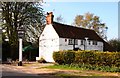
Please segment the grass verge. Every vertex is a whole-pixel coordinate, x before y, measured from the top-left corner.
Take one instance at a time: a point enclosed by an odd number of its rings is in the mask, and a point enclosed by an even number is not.
[[[48,66],[44,68],[58,69],[62,69],[73,70],[95,70],[107,72],[118,72],[119,74],[120,70],[120,67],[116,67],[102,66],[95,66],[82,64],[69,64],[71,65],[67,64],[65,65],[58,65]]]

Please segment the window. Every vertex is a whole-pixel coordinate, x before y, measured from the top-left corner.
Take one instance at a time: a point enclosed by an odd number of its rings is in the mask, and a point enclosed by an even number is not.
[[[79,40],[75,39],[75,45],[78,45],[78,41]]]
[[[91,41],[89,40],[88,44],[91,45]]]
[[[93,45],[97,45],[97,41],[93,41]]]
[[[69,43],[67,44],[72,45],[73,43],[73,39],[69,39]]]
[[[72,45],[74,44],[74,39],[69,39],[69,43],[67,44]],[[75,39],[75,45],[78,45],[78,41],[79,40]]]
[[[82,41],[81,39],[81,45],[85,44],[84,43],[83,39]]]

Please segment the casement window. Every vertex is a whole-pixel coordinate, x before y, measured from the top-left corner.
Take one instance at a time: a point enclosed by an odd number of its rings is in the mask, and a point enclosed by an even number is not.
[[[74,43],[74,39],[69,39],[69,40],[68,44],[71,45],[73,45]],[[78,45],[78,40],[76,38],[75,41],[75,45]]]
[[[75,45],[78,45],[78,41],[79,40],[75,39]]]
[[[91,41],[89,39],[88,44],[91,45]]]
[[[81,40],[81,45],[84,45],[84,40]]]
[[[68,44],[71,45],[74,43],[73,39],[69,39],[69,40]]]
[[[97,45],[97,41],[93,41],[93,45]]]

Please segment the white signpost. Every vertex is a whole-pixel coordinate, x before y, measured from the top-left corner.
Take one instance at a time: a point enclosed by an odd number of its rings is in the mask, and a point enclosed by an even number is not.
[[[24,36],[24,30],[23,26],[22,26],[18,28],[18,32],[19,42],[19,61],[18,66],[22,66],[22,39]]]

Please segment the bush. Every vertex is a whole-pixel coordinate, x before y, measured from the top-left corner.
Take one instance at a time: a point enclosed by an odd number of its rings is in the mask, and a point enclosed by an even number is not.
[[[94,52],[90,51],[92,52],[88,51],[79,51],[75,53],[75,61],[73,62],[78,63],[83,63],[90,64],[94,64],[95,63],[94,59],[95,61],[94,57],[95,59],[94,55],[95,56]]]
[[[69,51],[68,52],[64,52],[63,54],[63,58],[64,64],[70,64],[74,62],[75,54],[75,52]]]
[[[39,63],[47,63],[44,58],[40,58],[42,59],[38,60]]]
[[[55,62],[59,64],[63,64],[64,63],[63,56],[63,52],[59,51],[58,52],[54,52],[53,54],[53,58]]]
[[[60,64],[72,64],[70,63],[79,64],[84,64],[98,66],[104,66],[115,67],[119,67],[120,65],[120,52],[106,52],[92,51],[57,51],[59,52],[54,52],[53,54],[53,58],[55,61],[56,62]]]
[[[59,52],[55,52],[54,51],[53,56],[54,61],[60,64],[70,64],[74,62],[75,54],[75,52],[69,51],[57,51]]]

